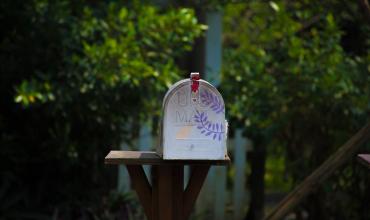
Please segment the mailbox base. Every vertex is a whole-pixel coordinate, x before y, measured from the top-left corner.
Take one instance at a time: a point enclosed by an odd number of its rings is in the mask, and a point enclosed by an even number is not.
[[[185,160],[170,161],[161,159],[155,152],[125,151],[111,151],[105,158],[105,164],[125,164],[128,170],[132,182],[132,186],[136,192],[146,215],[149,220],[184,220],[188,219],[211,165],[226,165],[230,163],[230,159],[226,156],[224,160],[209,161]],[[184,190],[184,165],[190,165],[191,170],[189,182]],[[152,180],[150,184],[146,176],[142,165],[151,165],[151,174]]]

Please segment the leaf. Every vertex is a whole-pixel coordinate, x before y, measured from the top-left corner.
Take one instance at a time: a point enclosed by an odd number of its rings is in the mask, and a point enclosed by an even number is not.
[[[270,0],[269,4],[274,11],[278,12],[280,9],[279,7],[275,2],[271,1]]]

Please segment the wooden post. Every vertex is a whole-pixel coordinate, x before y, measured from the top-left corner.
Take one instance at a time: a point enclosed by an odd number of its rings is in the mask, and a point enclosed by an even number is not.
[[[125,164],[129,172],[133,188],[138,195],[139,200],[143,207],[145,214],[149,220],[185,220],[189,218],[192,209],[211,165],[228,165],[231,160],[227,157],[223,160],[164,160],[154,152],[126,151],[111,151],[105,158],[105,164]],[[184,165],[191,165],[191,170],[189,182],[184,191]],[[152,183],[151,186],[144,172],[143,165],[152,165]]]

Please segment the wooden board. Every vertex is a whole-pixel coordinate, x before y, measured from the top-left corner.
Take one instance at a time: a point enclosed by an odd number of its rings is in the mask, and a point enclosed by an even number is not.
[[[209,165],[207,166],[191,166],[191,174],[188,185],[187,186],[185,190],[184,197],[184,212],[183,210],[184,215],[184,219],[188,219],[195,204],[197,198],[202,187],[204,183],[204,181],[207,176],[210,167]]]
[[[370,154],[360,154],[358,155],[357,156],[357,157],[360,163],[361,163],[366,166],[366,167],[370,169]]]
[[[152,190],[150,185],[145,174],[143,167],[139,165],[128,165],[127,167],[132,183],[132,187],[134,188],[138,195],[140,201],[143,206],[144,210],[145,213],[148,219],[152,219],[153,218],[152,213],[152,208],[151,204],[152,196]]]
[[[230,158],[226,155],[224,160],[163,160],[160,155],[155,152],[151,151],[110,151],[108,155],[105,158],[105,164],[115,164],[138,165],[217,165],[224,166],[230,164]]]

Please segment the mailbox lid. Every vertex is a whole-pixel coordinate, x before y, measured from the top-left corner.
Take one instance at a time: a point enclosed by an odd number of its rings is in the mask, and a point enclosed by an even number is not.
[[[170,87],[166,93],[162,104],[162,110],[164,111],[166,104],[169,100],[169,96],[173,95],[173,93],[175,93],[177,89],[183,86],[189,86],[189,93],[192,91],[190,90],[191,80],[189,79],[183,79],[170,86]],[[220,99],[222,105],[224,106],[224,101],[221,94],[219,92],[212,84],[204,80],[200,79],[199,82],[200,86],[199,86],[200,88],[205,86],[214,92]]]

